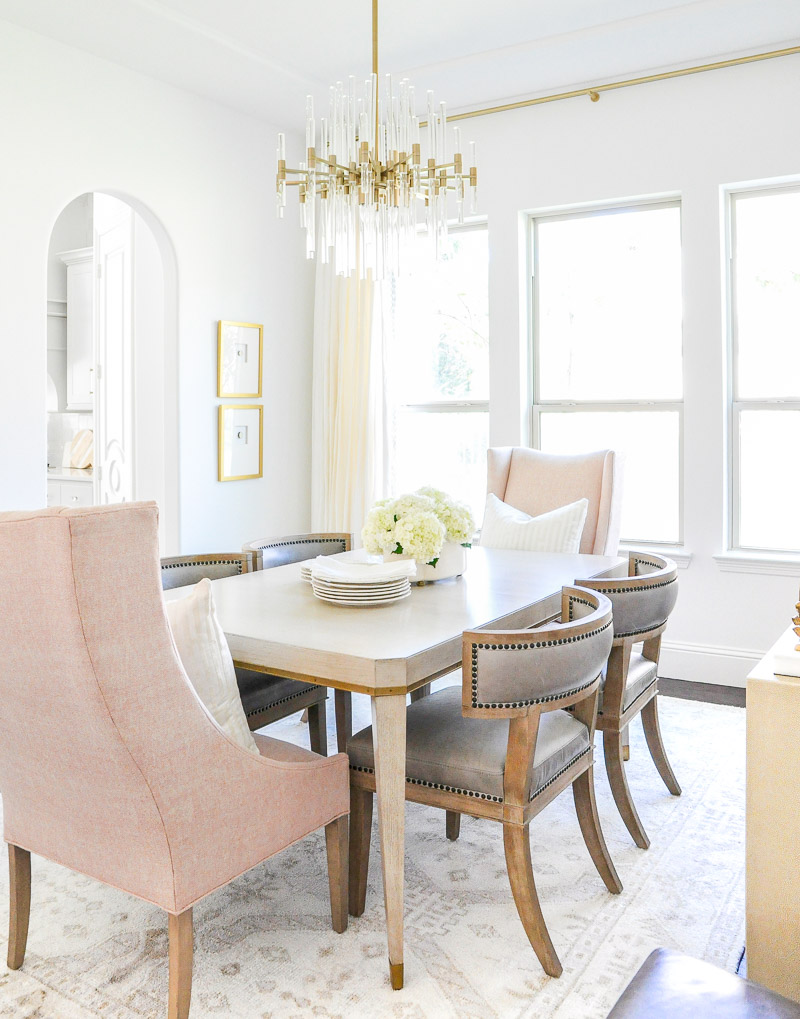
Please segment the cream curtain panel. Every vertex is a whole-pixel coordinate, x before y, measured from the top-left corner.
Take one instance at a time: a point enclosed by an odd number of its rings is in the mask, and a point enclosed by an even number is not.
[[[370,279],[336,276],[332,259],[326,265],[319,260],[316,269],[314,321],[312,408],[312,526],[315,531],[353,532],[355,545],[360,545],[360,534],[366,514],[376,499],[383,495],[384,441],[383,329],[381,287]]]

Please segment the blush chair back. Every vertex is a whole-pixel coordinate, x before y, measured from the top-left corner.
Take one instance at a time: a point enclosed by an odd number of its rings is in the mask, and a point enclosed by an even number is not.
[[[616,555],[619,545],[623,460],[622,455],[610,449],[575,455],[556,455],[524,447],[497,447],[488,449],[488,492],[512,506],[532,516],[536,516],[586,497],[589,504],[579,551],[585,554]]]
[[[4,833],[12,858],[10,961],[18,968],[24,956],[30,898],[29,859],[30,851],[162,907],[170,916],[170,1019],[183,1019],[188,1013],[191,978],[191,908],[197,901],[310,832],[348,814],[347,758],[322,758],[298,748],[259,737],[260,757],[243,749],[223,732],[195,695],[179,660],[164,610],[158,552],[157,508],[153,502],[0,514],[0,580],[5,606],[0,616],[0,786],[4,808]],[[19,567],[20,548],[37,548],[24,570]]]

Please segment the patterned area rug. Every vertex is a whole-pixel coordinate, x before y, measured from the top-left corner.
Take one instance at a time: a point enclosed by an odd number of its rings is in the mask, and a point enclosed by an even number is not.
[[[672,763],[684,791],[680,799],[669,796],[651,763],[638,721],[633,727],[629,783],[652,844],[646,853],[633,846],[612,802],[602,764],[595,769],[599,808],[608,845],[625,888],[621,896],[607,894],[584,848],[569,793],[558,798],[532,824],[532,854],[542,907],[565,971],[560,979],[546,978],[528,944],[509,893],[499,824],[464,817],[458,843],[445,841],[444,813],[410,803],[407,808],[406,928],[406,988],[399,993],[389,990],[377,834],[374,830],[366,912],[339,937],[330,930],[323,835],[313,835],[213,895],[195,908],[195,953],[192,1019],[285,1019],[296,1017],[426,1019],[529,1019],[602,1019],[647,954],[656,946],[669,946],[734,971],[744,942],[744,710],[661,697],[662,728]],[[152,906],[34,857],[31,928],[24,970],[0,975],[0,1015],[24,1019],[162,1019],[167,1010],[167,941],[165,915]],[[270,734],[307,745],[307,729],[296,716],[270,728]],[[6,869],[3,863],[0,914],[4,930],[7,901]],[[368,701],[356,697],[356,721],[368,722]]]

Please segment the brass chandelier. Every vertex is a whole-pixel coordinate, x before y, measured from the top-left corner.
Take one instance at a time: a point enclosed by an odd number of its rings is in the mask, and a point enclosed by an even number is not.
[[[425,226],[437,258],[446,236],[453,203],[458,223],[464,222],[465,204],[469,198],[471,214],[477,212],[477,173],[474,142],[470,143],[470,166],[465,171],[459,127],[452,127],[452,142],[449,146],[446,104],[441,101],[437,112],[432,91],[427,91],[427,119],[421,122],[416,112],[414,87],[404,78],[397,85],[387,73],[381,95],[378,77],[378,0],[372,0],[372,74],[359,89],[354,76],[329,88],[329,116],[320,119],[318,135],[312,96],[306,98],[306,158],[295,170],[286,166],[285,134],[278,135],[277,213],[283,217],[289,186],[297,187],[308,259],[318,252],[323,263],[333,259],[337,275],[383,278],[400,270],[402,247],[416,235],[418,226]],[[427,158],[422,160],[420,134],[424,126]]]

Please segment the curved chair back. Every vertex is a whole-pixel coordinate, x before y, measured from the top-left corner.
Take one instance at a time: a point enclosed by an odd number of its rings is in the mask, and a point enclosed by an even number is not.
[[[0,514],[0,587],[4,596],[0,619],[0,787],[3,797],[5,840],[140,897],[177,915],[207,893],[305,834],[299,803],[313,802],[321,781],[317,767],[257,758],[230,740],[201,705],[180,663],[164,608],[158,552],[158,515],[155,503],[131,503],[107,506]],[[264,816],[250,829],[242,821],[255,810]],[[20,569],[20,549],[37,549]],[[305,771],[287,786],[286,771]]]
[[[612,611],[610,602],[604,595],[576,586],[562,588],[562,622],[538,628],[508,631],[465,631],[463,635],[462,711],[465,716],[509,717],[525,714],[532,706],[547,711],[560,707],[565,698],[578,699],[575,695],[596,685],[612,647]]]
[[[256,569],[256,556],[254,552],[197,555],[187,555],[160,559],[162,588],[166,590],[195,584],[206,577],[210,580],[252,572]]]
[[[256,569],[266,569],[307,560],[322,555],[330,555],[350,550],[352,545],[352,535],[348,533],[310,533],[279,537],[250,542],[243,545],[243,551],[255,553],[257,561]]]
[[[677,566],[673,561],[660,555],[631,552],[629,556],[628,576],[624,578],[583,580],[577,580],[576,584],[603,594],[610,600],[613,608],[614,644],[635,637],[642,640],[654,635],[664,627],[677,599],[678,587]]]
[[[498,447],[487,450],[488,492],[514,507],[534,517],[583,498],[588,499],[589,505],[580,545],[580,553],[616,556],[619,544],[623,456],[611,449],[570,456],[550,454],[525,447]]]

